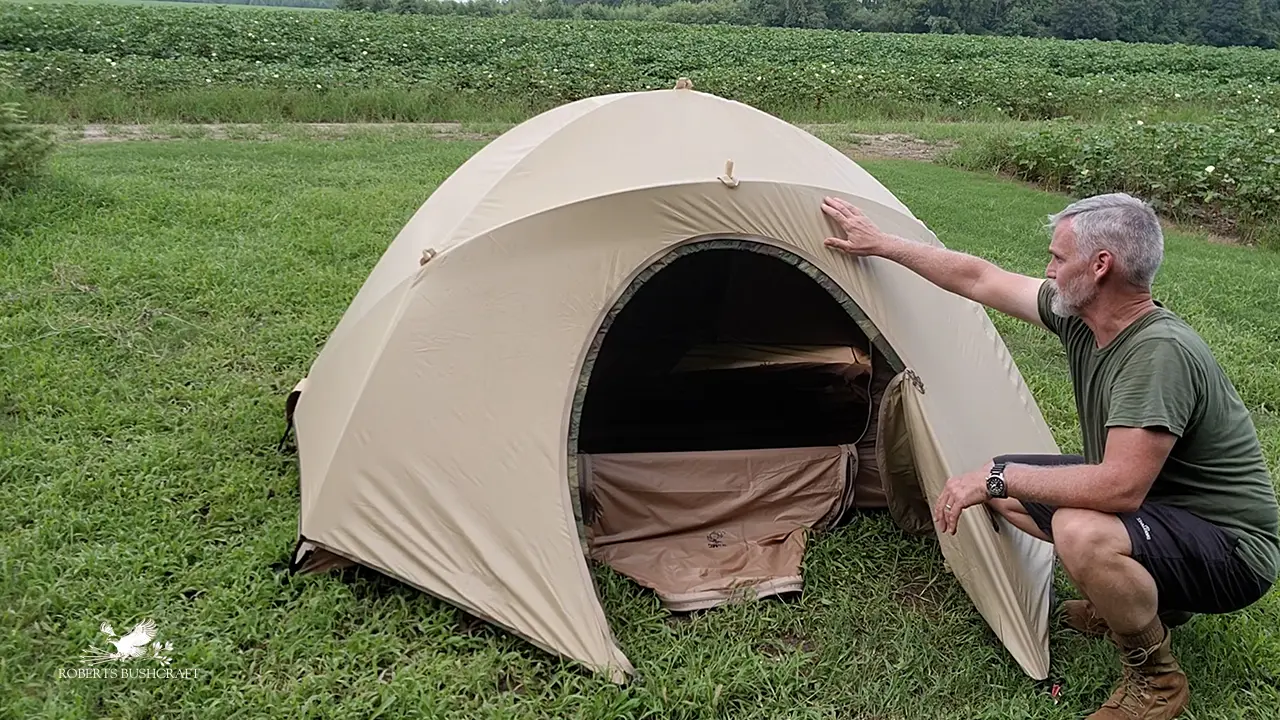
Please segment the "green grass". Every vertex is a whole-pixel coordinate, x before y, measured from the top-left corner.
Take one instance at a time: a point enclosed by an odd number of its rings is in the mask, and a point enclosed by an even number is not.
[[[643,680],[617,688],[414,591],[369,573],[292,577],[283,572],[297,525],[297,477],[293,458],[277,454],[284,396],[306,368],[381,251],[428,193],[480,144],[372,135],[339,141],[113,143],[62,147],[44,187],[0,205],[0,551],[0,717],[393,717],[1077,718],[1103,700],[1120,667],[1110,646],[1053,629],[1054,676],[1066,687],[1059,705],[1016,667],[943,566],[933,540],[905,538],[878,515],[816,540],[807,558],[808,591],[795,603],[764,602],[716,610],[685,621],[670,620],[648,592],[598,569],[606,612]],[[1172,232],[1158,295],[1205,334],[1255,413],[1271,468],[1280,470],[1280,315],[1275,312],[1280,256]],[[1065,199],[1001,180],[940,166],[884,161],[865,164],[948,243],[1028,273],[1041,273],[1047,244],[1039,226]],[[1176,632],[1175,647],[1193,685],[1192,718],[1273,717],[1280,700],[1280,594],[1241,613],[1199,619]],[[118,629],[154,616],[179,669],[195,669],[199,679],[159,681],[58,680],[108,620]],[[1044,335],[999,318],[1002,330],[1065,450],[1079,443],[1060,348]]]

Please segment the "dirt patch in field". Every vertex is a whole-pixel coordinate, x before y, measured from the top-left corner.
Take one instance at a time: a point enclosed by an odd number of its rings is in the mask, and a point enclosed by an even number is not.
[[[864,134],[856,133],[848,137],[852,144],[840,148],[843,152],[854,159],[865,158],[873,158],[904,159],[929,162],[936,160],[941,154],[956,147],[956,143],[951,141],[929,142],[908,135],[892,133],[888,134]]]
[[[456,123],[295,123],[273,124],[238,123],[176,124],[110,124],[97,123],[76,127],[57,127],[56,132],[61,140],[94,143],[132,141],[164,141],[197,139],[262,141],[303,138],[330,140],[377,134],[387,134],[414,137],[425,136],[449,140],[488,141],[497,137],[506,126],[485,127]],[[941,153],[955,147],[953,142],[929,142],[904,134],[874,134],[853,133],[842,136],[836,143],[844,153],[855,159],[882,158],[934,161]]]
[[[60,140],[92,143],[130,141],[156,141],[198,139],[263,141],[295,138],[336,139],[376,133],[393,133],[414,136],[424,135],[443,139],[479,141],[490,140],[498,136],[498,131],[484,131],[473,129],[461,123],[291,123],[285,124],[209,123],[205,124],[90,124],[80,127],[60,127],[55,131]]]

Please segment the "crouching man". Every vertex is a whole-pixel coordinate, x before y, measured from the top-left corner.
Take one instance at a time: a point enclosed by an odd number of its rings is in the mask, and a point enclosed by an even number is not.
[[[849,203],[828,198],[822,207],[841,231],[826,246],[856,256],[878,256],[899,263],[942,288],[1052,332],[1064,344],[1083,436],[1084,457],[1000,456],[973,471],[950,479],[938,498],[933,517],[941,532],[954,533],[963,509],[984,502],[1021,530],[1053,544],[1064,570],[1085,599],[1064,604],[1066,623],[1079,631],[1108,637],[1121,651],[1123,674],[1113,693],[1092,719],[1161,720],[1181,714],[1189,699],[1188,682],[1172,652],[1169,629],[1197,613],[1229,613],[1254,603],[1272,588],[1280,561],[1280,533],[1275,492],[1249,412],[1207,345],[1189,325],[1152,298],[1151,285],[1163,258],[1163,234],[1156,216],[1145,203],[1122,193],[1081,199],[1053,217],[1046,281],[1012,273],[973,256],[885,235]]]

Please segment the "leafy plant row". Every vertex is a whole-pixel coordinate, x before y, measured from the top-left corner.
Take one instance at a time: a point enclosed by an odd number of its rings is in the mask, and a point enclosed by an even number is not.
[[[1005,172],[1081,195],[1117,191],[1131,192],[1149,200],[1166,216],[1218,225],[1247,236],[1263,233],[1270,242],[1280,241],[1275,231],[1280,230],[1280,117],[1228,112],[1208,122],[1132,122],[1089,127],[1058,121],[1033,132],[993,140],[987,152]]]
[[[1280,108],[1280,52],[1243,48],[1178,47],[1013,38],[858,33],[628,22],[544,21],[515,18],[428,17],[339,12],[270,12],[79,5],[6,5],[0,12],[0,51],[15,67],[26,91],[59,95],[87,88],[141,93],[229,85],[288,89],[415,88],[562,102],[607,92],[668,87],[680,76],[690,76],[696,87],[772,110],[891,100],[998,109],[1017,118],[1045,118],[1085,113],[1107,104]]]
[[[25,110],[16,103],[0,102],[0,200],[40,174],[54,148],[52,134],[45,129],[36,127],[29,123]],[[12,80],[12,68],[0,58],[0,90],[8,89]]]
[[[0,48],[115,53],[164,58],[195,56],[268,61],[354,60],[367,50],[393,54],[405,51],[426,61],[476,62],[534,54],[565,61],[605,55],[651,63],[677,62],[686,70],[752,61],[828,61],[836,64],[902,62],[944,66],[956,62],[985,60],[1008,66],[1043,67],[1066,77],[1112,73],[1205,72],[1224,79],[1280,80],[1280,54],[1256,48],[1224,48],[1001,37],[891,34],[727,26],[705,27],[637,21],[544,21],[521,18],[484,18],[385,15],[353,12],[230,11],[218,8],[160,8],[90,5],[13,4],[0,11]]]

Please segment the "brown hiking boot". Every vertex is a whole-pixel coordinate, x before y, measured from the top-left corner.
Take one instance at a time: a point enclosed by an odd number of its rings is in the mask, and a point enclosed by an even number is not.
[[[1123,648],[1114,634],[1110,635],[1111,642],[1121,648],[1123,669],[1121,679],[1109,699],[1087,720],[1168,720],[1181,714],[1189,699],[1188,681],[1171,651],[1171,634],[1166,628],[1163,642],[1148,648]]]
[[[1071,600],[1063,602],[1064,621],[1067,626],[1089,636],[1098,637],[1105,636],[1109,631],[1109,627],[1106,621],[1096,614],[1091,603],[1086,600]]]

